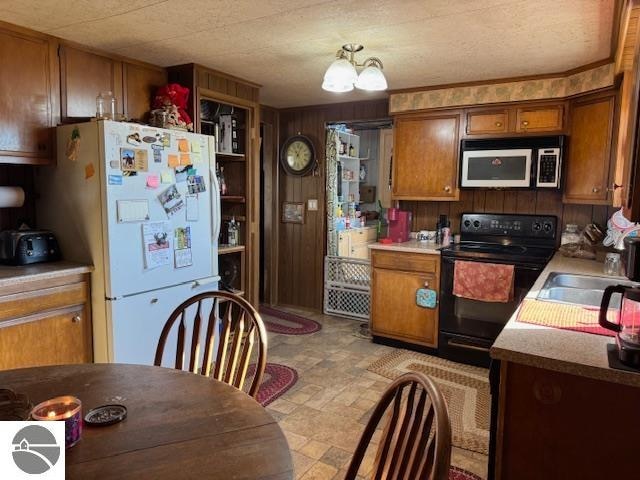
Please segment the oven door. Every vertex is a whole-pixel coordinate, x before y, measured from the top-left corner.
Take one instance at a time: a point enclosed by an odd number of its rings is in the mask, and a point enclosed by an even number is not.
[[[481,150],[468,150],[463,152],[461,170],[461,187],[522,187],[526,188],[531,186],[531,173],[532,149],[521,149]]]
[[[514,299],[509,303],[485,302],[458,297],[453,295],[454,266],[455,258],[449,257],[443,257],[441,267],[440,301],[439,320],[439,354],[451,360],[485,366],[489,364],[489,349],[509,319],[515,311],[533,285],[543,269],[542,265],[516,265],[514,273]],[[489,263],[507,263],[491,259]]]

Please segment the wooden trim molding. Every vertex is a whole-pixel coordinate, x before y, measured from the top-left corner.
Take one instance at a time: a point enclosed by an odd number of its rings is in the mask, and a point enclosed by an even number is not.
[[[418,91],[391,94],[389,100],[389,112],[393,114],[423,110],[489,104],[549,99],[562,99],[587,92],[609,87],[614,84],[615,63],[608,63],[588,70],[563,76],[506,82],[499,82],[435,89],[425,89]]]

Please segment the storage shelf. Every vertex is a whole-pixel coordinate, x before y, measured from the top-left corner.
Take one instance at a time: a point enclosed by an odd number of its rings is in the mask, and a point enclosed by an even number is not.
[[[221,161],[227,161],[242,162],[246,161],[245,154],[234,153],[230,153],[216,152],[216,158]]]
[[[244,222],[246,221],[246,217],[243,215],[228,215],[224,214],[221,216],[222,220],[230,221],[233,219],[234,219],[239,222]]]
[[[221,196],[221,201],[225,202],[234,203],[245,203],[246,201],[245,197],[243,196],[227,195],[223,195],[225,196]]]
[[[353,157],[351,156],[338,154],[337,157],[341,159],[348,160],[358,160],[356,161],[364,160],[368,160],[368,158]]]
[[[245,251],[245,246],[243,245],[231,246],[224,245],[220,245],[218,251],[220,255],[241,252]]]

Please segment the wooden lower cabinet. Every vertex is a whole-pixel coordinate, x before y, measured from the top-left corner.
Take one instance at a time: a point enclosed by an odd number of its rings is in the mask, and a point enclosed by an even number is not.
[[[371,327],[374,336],[397,340],[426,347],[437,348],[438,330],[438,308],[433,309],[420,307],[416,303],[416,291],[427,283],[434,290],[439,291],[439,256],[419,253],[393,252],[372,250],[372,294]]]
[[[0,370],[48,365],[92,362],[92,330],[89,298],[89,275],[75,275],[65,279],[58,279],[55,286],[48,287],[35,283],[24,282],[24,291],[15,291],[0,297]]]
[[[496,480],[591,480],[638,478],[637,444],[634,440],[640,429],[640,388],[503,361],[501,366],[496,457]]]

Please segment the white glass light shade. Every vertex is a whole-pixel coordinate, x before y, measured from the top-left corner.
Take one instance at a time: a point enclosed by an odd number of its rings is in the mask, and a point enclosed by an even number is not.
[[[348,60],[341,58],[336,60],[330,65],[325,74],[322,89],[333,92],[347,92],[353,90],[354,84],[359,77],[355,68]]]
[[[382,70],[375,65],[370,65],[363,70],[358,77],[355,83],[355,87],[359,89],[371,91],[382,91],[388,88],[387,82]]]

